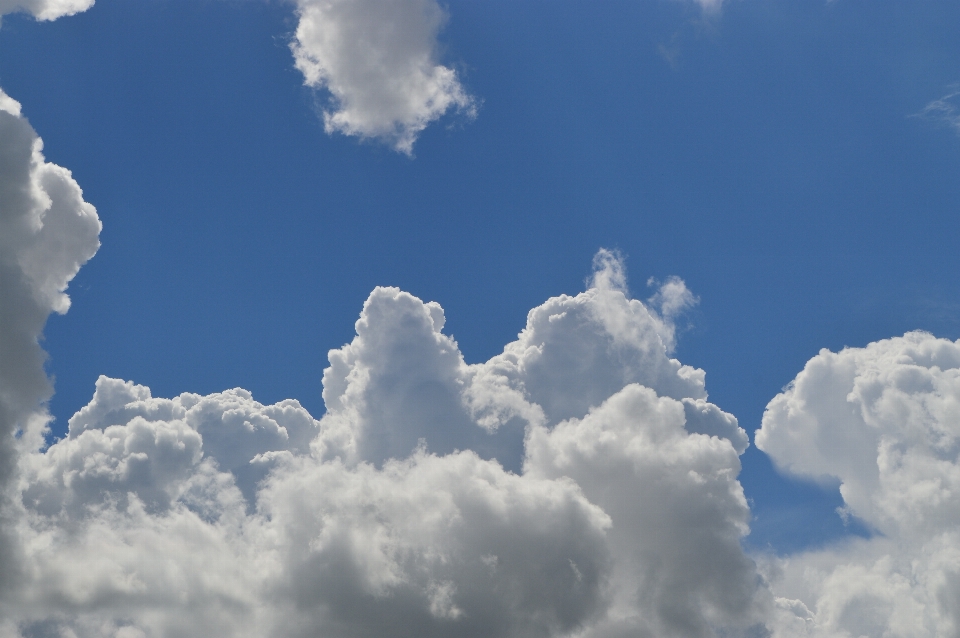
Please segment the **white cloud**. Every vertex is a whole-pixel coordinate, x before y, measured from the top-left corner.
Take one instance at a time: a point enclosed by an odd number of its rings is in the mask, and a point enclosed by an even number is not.
[[[447,16],[435,0],[297,0],[299,22],[292,47],[297,68],[302,72],[307,86],[329,91],[332,99],[323,114],[326,131],[378,139],[409,155],[420,132],[430,123],[453,108],[473,118],[477,102],[463,88],[454,70],[438,63],[437,35]]]
[[[483,460],[470,451],[438,457],[419,452],[405,460],[385,462],[382,471],[363,463],[350,470],[338,461],[323,463],[303,459],[276,472],[261,495],[261,506],[280,536],[282,546],[275,594],[291,608],[278,616],[278,635],[368,635],[545,636],[566,633],[603,612],[603,588],[610,560],[604,537],[610,518],[585,499],[573,482],[534,479],[505,472],[497,463]]]
[[[920,331],[836,353],[825,351],[814,357],[786,390],[769,403],[756,444],[788,471],[806,476],[839,478],[846,514],[858,517],[878,532],[873,538],[790,558],[777,567],[784,597],[801,600],[811,612],[813,635],[953,636],[960,630],[960,537],[957,526],[960,515],[960,343],[936,338]]]
[[[918,113],[914,116],[943,124],[951,128],[960,135],[960,87],[954,85],[949,92],[940,98],[932,101],[928,104]]]
[[[741,550],[740,540],[748,531],[749,509],[737,478],[740,468],[738,453],[727,437],[742,441],[745,437],[732,418],[728,423],[731,428],[716,437],[687,430],[685,403],[658,395],[653,390],[633,383],[621,390],[583,418],[564,421],[551,430],[539,425],[528,433],[525,475],[550,478],[567,477],[576,481],[589,499],[602,507],[614,521],[608,538],[616,560],[610,583],[614,599],[609,615],[588,633],[592,635],[711,636],[715,627],[748,629],[762,623],[766,593],[759,587],[755,565]]]
[[[604,536],[610,520],[569,481],[536,480],[511,474],[468,451],[440,457],[421,452],[377,469],[367,463],[349,467],[338,461],[323,463],[299,450],[294,440],[315,426],[295,403],[261,406],[240,390],[202,397],[186,394],[172,400],[152,399],[145,388],[101,377],[93,402],[72,420],[70,435],[45,451],[24,455],[22,482],[25,513],[20,528],[28,574],[17,595],[8,598],[27,636],[33,627],[49,626],[91,636],[125,625],[157,636],[241,635],[314,635],[333,631],[372,636],[399,625],[408,634],[546,635],[575,626],[602,610],[602,582],[610,562]],[[275,452],[273,471],[259,489],[256,511],[249,509],[237,487],[247,465]],[[290,435],[275,436],[284,427]]]
[[[18,509],[16,483],[19,451],[39,445],[49,418],[45,403],[53,392],[44,370],[46,354],[38,343],[50,312],[66,313],[70,302],[64,290],[80,268],[98,249],[101,226],[94,207],[82,199],[82,192],[68,170],[44,160],[41,140],[21,112],[21,104],[0,89],[0,536],[0,596],[19,587],[25,566],[15,525]],[[86,10],[94,0],[0,0],[0,16],[21,10],[43,21]],[[11,631],[8,621],[0,621],[0,635]]]
[[[4,432],[28,429],[27,417],[49,396],[50,389],[42,368],[44,354],[36,341],[50,312],[64,313],[70,305],[64,290],[78,270],[97,250],[100,225],[94,207],[83,201],[81,191],[68,170],[45,161],[42,152],[42,143],[26,119],[20,115],[20,104],[0,91],[0,269],[3,324],[0,339],[5,364],[0,371],[0,395],[2,403],[2,427]]]
[[[44,160],[41,141],[20,111],[20,104],[0,91],[0,362],[0,536],[0,593],[17,590],[24,566],[13,524],[17,509],[17,497],[14,491],[19,450],[39,445],[48,420],[45,404],[53,392],[44,370],[45,354],[39,344],[42,329],[51,312],[65,312],[70,304],[64,290],[78,270],[97,250],[100,225],[94,207],[83,201],[82,192],[67,170]]]
[[[517,340],[505,346],[503,353],[482,364],[466,365],[455,342],[441,332],[445,321],[442,308],[434,302],[426,303],[395,288],[378,288],[369,296],[356,326],[357,336],[351,343],[329,354],[331,366],[324,373],[324,399],[327,410],[318,444],[321,457],[379,463],[387,458],[407,456],[423,438],[433,451],[444,453],[457,449],[473,449],[512,466],[519,463],[523,427],[529,424],[554,424],[571,417],[579,418],[630,383],[640,383],[672,398],[706,399],[703,371],[686,366],[668,356],[674,332],[671,317],[664,317],[626,294],[622,263],[610,251],[600,250],[591,288],[575,297],[561,295],[532,310]],[[682,281],[671,279],[671,285],[685,290]]]
[[[48,21],[82,12],[93,6],[95,0],[0,0],[0,16],[16,12],[27,12],[39,20]]]
[[[554,298],[531,311],[526,328],[504,353],[484,364],[465,365],[455,342],[443,333],[443,309],[395,289],[377,288],[365,303],[353,342],[333,352],[323,380],[327,413],[317,422],[292,400],[264,407],[243,390],[158,400],[144,387],[101,376],[92,402],[71,418],[68,435],[45,450],[21,449],[16,508],[10,508],[23,572],[16,588],[0,597],[0,612],[12,636],[310,636],[315,635],[504,636],[617,635],[700,636],[754,634],[769,603],[753,563],[739,548],[750,513],[736,477],[746,437],[733,418],[706,401],[702,373],[669,358],[661,334],[664,320],[624,293],[621,263],[602,254],[592,288],[579,295]],[[508,471],[492,457],[512,455],[516,471]]]

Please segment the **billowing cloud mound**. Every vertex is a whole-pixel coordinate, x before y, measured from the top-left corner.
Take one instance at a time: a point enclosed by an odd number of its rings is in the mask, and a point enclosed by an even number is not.
[[[792,621],[795,629],[826,636],[956,636],[960,631],[960,438],[960,343],[939,339],[921,331],[835,353],[824,350],[811,360],[788,388],[769,403],[756,444],[788,471],[806,476],[839,479],[845,505],[841,515],[859,517],[876,531],[875,537],[786,559],[776,567],[780,572],[778,588],[798,617]]]
[[[475,113],[475,102],[462,87],[455,71],[438,63],[437,36],[446,16],[435,0],[297,0],[299,21],[292,47],[297,68],[303,73],[307,86],[329,90],[333,103],[323,112],[326,131],[382,140],[402,152],[410,155],[418,134],[430,123],[452,108],[472,117]]]
[[[601,252],[593,287],[575,297],[559,296],[532,310],[518,339],[485,364],[465,365],[456,343],[443,332],[443,309],[395,289],[377,288],[365,303],[353,342],[331,352],[324,378],[325,416],[315,421],[295,400],[264,407],[243,390],[158,400],[143,386],[101,377],[92,402],[70,420],[68,435],[48,448],[22,449],[11,527],[17,535],[22,575],[18,587],[0,598],[7,634],[14,636],[563,636],[685,636],[757,635],[768,605],[754,564],[739,548],[750,514],[736,475],[747,439],[734,418],[706,401],[703,374],[668,357],[669,320],[626,295],[621,264],[610,253]]]

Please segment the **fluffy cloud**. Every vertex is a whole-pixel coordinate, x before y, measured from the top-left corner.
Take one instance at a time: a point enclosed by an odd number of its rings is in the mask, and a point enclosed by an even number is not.
[[[20,111],[20,104],[0,90],[0,362],[0,471],[0,592],[16,589],[23,566],[20,560],[17,536],[13,530],[17,509],[17,496],[12,491],[17,468],[18,450],[38,445],[48,419],[44,404],[53,392],[44,370],[45,353],[38,344],[42,329],[51,312],[66,312],[70,300],[63,291],[78,270],[97,250],[100,224],[94,208],[83,200],[81,191],[68,170],[45,161],[42,152],[42,143]]]
[[[921,331],[836,353],[824,350],[809,362],[789,387],[769,403],[756,443],[787,471],[805,476],[840,480],[844,506],[841,515],[859,517],[877,532],[873,538],[852,541],[842,546],[792,557],[771,566],[784,600],[792,599],[805,631],[815,635],[954,636],[960,631],[960,537],[955,523],[960,519],[960,343],[939,339]]]
[[[608,539],[617,562],[610,578],[614,599],[608,616],[589,635],[710,636],[716,626],[746,630],[762,623],[766,593],[759,589],[755,565],[742,551],[739,539],[748,532],[749,509],[737,478],[740,468],[738,454],[728,437],[742,442],[743,434],[731,417],[724,421],[729,428],[718,436],[694,433],[685,428],[688,403],[657,395],[652,389],[632,383],[581,419],[566,420],[552,429],[541,426],[532,428],[527,438],[526,476],[572,478],[614,521]]]
[[[42,328],[50,312],[65,313],[70,304],[64,289],[80,268],[99,248],[98,235],[101,227],[94,208],[83,200],[81,191],[68,170],[45,161],[42,152],[42,143],[25,118],[20,115],[20,104],[0,91],[0,272],[3,328],[0,332],[0,351],[5,364],[0,370],[0,425],[7,439],[14,430],[30,431],[29,417],[50,394],[50,387],[43,370],[44,353],[37,344]]]
[[[233,482],[251,502],[258,482],[281,455],[305,452],[317,431],[317,423],[296,401],[288,400],[268,407],[258,403],[245,391],[238,389],[203,397],[188,393],[171,400],[151,398],[148,388],[101,376],[92,401],[70,420],[68,435],[42,455],[25,455],[21,477],[24,501],[35,510],[50,515],[68,512],[75,517],[85,509],[111,499],[124,510],[128,496],[134,493],[149,512],[164,512],[181,496],[187,479],[195,472],[203,456],[216,460],[216,468],[233,473]]]
[[[299,22],[292,47],[297,68],[302,72],[307,86],[329,90],[332,100],[323,113],[326,131],[378,139],[409,155],[420,131],[452,108],[473,118],[477,105],[462,86],[454,70],[438,63],[437,35],[445,19],[444,12],[435,0],[297,0]]]
[[[91,402],[71,419],[67,436],[44,449],[21,449],[14,523],[22,572],[18,587],[0,599],[10,636],[288,636],[335,635],[485,636],[752,635],[760,631],[769,596],[739,543],[750,513],[736,477],[747,439],[734,418],[706,401],[703,374],[668,357],[669,319],[627,296],[622,266],[610,253],[600,253],[593,287],[577,296],[559,296],[532,310],[518,339],[485,364],[465,365],[456,343],[443,332],[443,310],[396,289],[377,288],[364,305],[353,342],[332,352],[323,380],[327,412],[318,422],[292,400],[264,407],[243,390],[158,400],[145,387],[102,377]],[[500,457],[515,461],[514,471],[504,468]]]
[[[310,636],[329,633],[337,635],[466,636],[545,636],[568,633],[603,612],[605,579],[611,562],[604,535],[611,522],[603,511],[589,503],[573,482],[536,479],[505,472],[497,463],[483,460],[470,451],[438,457],[420,451],[401,461],[389,460],[380,471],[365,463],[348,470],[340,461],[318,464],[305,459],[273,475],[261,495],[264,512],[280,532],[280,562],[275,584],[277,597],[288,602],[274,635]]]
[[[39,20],[48,21],[82,12],[93,6],[95,0],[0,0],[0,16],[11,13],[23,11],[30,14]]]
[[[727,433],[741,453],[746,445],[746,435],[724,415],[707,407],[703,371],[686,366],[668,355],[673,343],[673,314],[660,315],[651,307],[628,297],[622,264],[611,252],[601,249],[595,263],[596,270],[590,289],[576,296],[560,295],[531,310],[519,338],[486,363],[466,365],[454,340],[442,333],[445,320],[442,308],[434,302],[426,303],[396,288],[378,288],[368,297],[356,326],[357,336],[351,343],[329,354],[331,366],[325,371],[323,396],[328,411],[322,419],[323,432],[316,443],[320,457],[379,463],[387,458],[407,456],[423,439],[433,451],[445,453],[458,449],[473,449],[519,471],[524,428],[531,425],[553,425],[567,418],[579,418],[630,383],[639,383],[669,397],[686,400],[696,426]],[[661,290],[660,297],[692,297],[681,281],[672,279]]]

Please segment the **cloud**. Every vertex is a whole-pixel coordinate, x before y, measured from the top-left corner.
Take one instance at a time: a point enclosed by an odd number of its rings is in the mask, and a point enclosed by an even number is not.
[[[742,552],[739,539],[747,532],[749,510],[737,477],[747,438],[735,419],[707,401],[703,373],[669,358],[662,334],[666,319],[626,295],[622,263],[603,251],[590,289],[578,295],[556,297],[531,311],[522,334],[489,362],[466,365],[455,342],[443,332],[443,309],[394,288],[377,288],[365,302],[352,343],[331,352],[323,382],[327,412],[317,421],[293,400],[265,407],[240,389],[204,396],[186,393],[172,399],[154,398],[146,387],[101,376],[92,401],[71,419],[67,436],[47,447],[21,448],[12,520],[22,574],[17,587],[0,597],[0,613],[11,636],[292,636],[337,635],[481,636],[756,635],[771,604],[753,561]]]
[[[420,132],[452,108],[472,118],[476,112],[476,101],[467,93],[453,69],[439,64],[437,36],[447,16],[435,0],[297,0],[299,20],[292,48],[296,66],[303,74],[306,86],[329,91],[332,102],[322,111],[326,131],[380,140],[409,155]]]
[[[715,15],[719,13],[723,4],[723,0],[695,0],[705,14]]]
[[[322,420],[322,434],[315,444],[321,457],[380,463],[386,458],[407,456],[424,438],[433,450],[444,454],[455,449],[474,449],[518,470],[524,428],[529,425],[553,425],[565,419],[582,416],[630,383],[640,383],[674,399],[706,400],[703,371],[686,366],[668,356],[673,337],[672,315],[659,316],[655,310],[627,296],[622,262],[612,253],[602,249],[597,256],[591,287],[580,295],[555,297],[530,312],[519,338],[486,363],[466,365],[455,342],[441,332],[445,322],[443,310],[436,302],[426,303],[395,288],[376,288],[364,305],[353,342],[329,354],[331,366],[325,371],[323,396],[327,410]],[[670,280],[671,287],[686,290],[681,280]]]
[[[51,312],[65,313],[70,304],[64,290],[78,270],[97,250],[100,224],[94,208],[83,200],[81,191],[68,170],[44,161],[41,141],[20,111],[20,104],[0,90],[0,362],[0,471],[0,592],[16,589],[23,565],[20,561],[17,536],[13,530],[18,498],[14,492],[19,450],[40,444],[48,419],[45,404],[53,392],[44,370],[45,354],[39,345],[42,329]]]
[[[932,101],[928,104],[918,113],[913,116],[918,117],[939,123],[947,126],[951,128],[960,135],[960,87],[954,85],[949,92],[940,98]]]
[[[824,350],[810,361],[787,389],[769,403],[755,442],[786,471],[815,478],[830,477],[840,481],[845,515],[859,517],[877,532],[872,539],[858,539],[841,546],[791,557],[774,566],[784,598],[799,600],[808,611],[813,635],[958,635],[960,627],[960,535],[955,524],[960,518],[960,344],[917,331],[906,335],[835,353]]]
[[[28,13],[39,20],[48,21],[82,12],[93,6],[95,0],[0,0],[0,16],[16,12],[23,12]]]
[[[717,626],[745,629],[762,623],[764,592],[758,588],[755,564],[741,550],[740,538],[748,533],[749,509],[737,478],[740,468],[738,454],[729,437],[742,442],[743,433],[732,419],[726,420],[727,430],[711,436],[686,429],[687,403],[658,395],[652,389],[631,383],[581,419],[566,420],[552,429],[541,426],[532,428],[527,439],[525,476],[572,478],[614,521],[608,539],[616,559],[611,581],[614,599],[607,617],[588,633],[592,635],[711,636]]]

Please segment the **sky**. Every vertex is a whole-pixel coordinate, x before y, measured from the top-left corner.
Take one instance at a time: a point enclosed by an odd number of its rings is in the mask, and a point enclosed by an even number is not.
[[[687,636],[945,637],[960,635],[960,270],[955,256],[960,227],[960,4],[947,3],[636,0],[585,2],[370,0],[0,0],[0,528],[0,637],[322,636]]]

